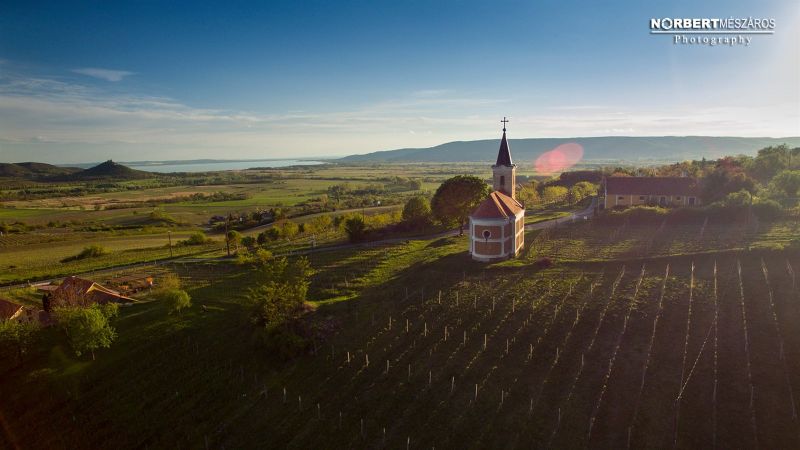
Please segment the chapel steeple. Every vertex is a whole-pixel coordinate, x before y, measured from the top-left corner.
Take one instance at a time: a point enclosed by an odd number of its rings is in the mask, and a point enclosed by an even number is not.
[[[506,125],[509,121],[505,118],[500,122],[503,123],[503,132],[497,157],[496,163],[492,166],[493,172],[493,190],[502,192],[510,197],[515,198],[516,178],[516,166],[512,161],[506,135]]]

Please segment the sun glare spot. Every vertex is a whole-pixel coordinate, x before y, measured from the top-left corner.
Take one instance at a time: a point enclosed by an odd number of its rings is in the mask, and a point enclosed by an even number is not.
[[[583,156],[583,147],[576,143],[567,143],[559,145],[555,148],[544,153],[537,158],[534,164],[535,173],[546,175],[562,172],[573,166],[581,160]]]

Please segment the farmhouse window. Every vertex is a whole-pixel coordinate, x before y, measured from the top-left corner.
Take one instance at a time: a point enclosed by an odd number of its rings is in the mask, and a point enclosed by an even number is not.
[[[641,196],[640,195],[639,200],[645,200],[645,196]]]
[[[624,196],[618,196],[618,200],[624,200]]]

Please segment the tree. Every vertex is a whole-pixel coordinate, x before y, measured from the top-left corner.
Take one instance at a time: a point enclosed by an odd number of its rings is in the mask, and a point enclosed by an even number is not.
[[[772,184],[776,189],[781,191],[788,197],[795,197],[800,189],[800,170],[784,170],[776,175],[772,180]]]
[[[527,207],[531,207],[541,202],[541,198],[537,189],[537,185],[536,181],[530,181],[530,182],[523,184],[517,193],[517,198]]]
[[[431,221],[431,210],[429,201],[424,196],[414,196],[407,201],[402,212],[402,220],[410,227],[416,229],[420,229],[429,225]]]
[[[548,204],[561,202],[565,200],[567,196],[568,192],[568,188],[561,186],[546,186],[542,191],[541,195],[543,203]]]
[[[201,245],[207,243],[210,239],[202,232],[195,232],[189,236],[186,240],[181,241],[180,244],[187,245]]]
[[[252,236],[246,236],[241,239],[241,241],[242,245],[247,248],[250,249],[254,248],[256,244],[256,240],[257,239]]]
[[[263,232],[258,235],[257,240],[258,243],[263,246],[269,241],[274,241],[280,238],[280,230],[276,226],[272,226]]]
[[[156,284],[156,294],[160,291],[164,291],[176,289],[180,289],[181,285],[180,277],[173,273],[169,273],[159,278]]]
[[[367,226],[363,217],[359,215],[353,215],[344,220],[343,224],[343,228],[348,237],[351,242],[358,242],[362,240],[366,237]]]
[[[757,155],[752,161],[750,165],[749,170],[755,178],[765,182],[769,180],[779,172],[789,167],[792,157],[791,151],[786,144],[783,145],[767,147],[759,150]]]
[[[460,234],[463,234],[463,230],[469,215],[489,193],[489,186],[481,179],[474,176],[460,175],[444,181],[438,188],[431,202],[431,207],[434,217],[447,226],[458,223]]]
[[[287,220],[280,224],[280,233],[283,238],[290,240],[294,238],[298,234],[299,230],[299,226],[294,222]]]
[[[322,214],[314,217],[310,220],[307,228],[309,232],[316,233],[323,233],[327,232],[330,228],[333,222],[330,216],[326,214]]]
[[[170,289],[159,293],[158,295],[161,301],[165,302],[170,313],[175,313],[180,314],[180,311],[191,306],[191,299],[189,295],[186,291],[179,289]]]
[[[597,186],[589,182],[583,181],[577,183],[571,187],[569,189],[567,196],[567,198],[570,204],[575,204],[588,197],[597,193]]]
[[[115,329],[110,325],[110,320],[117,315],[118,311],[117,305],[112,303],[102,306],[97,304],[84,308],[79,307],[59,308],[55,310],[56,319],[66,335],[69,343],[76,355],[80,356],[87,351],[91,353],[93,361],[95,357],[95,350],[101,348],[109,348],[117,336]]]
[[[30,347],[38,336],[38,332],[41,326],[36,322],[22,322],[14,320],[0,320],[0,345],[12,349],[17,356],[18,365],[23,365],[23,355]]]
[[[228,246],[234,246],[235,250],[238,250],[238,246],[242,238],[241,233],[235,230],[231,230],[226,233],[226,242]]]
[[[306,298],[310,281],[309,277],[314,273],[307,259],[301,257],[291,262],[284,257],[273,259],[262,266],[260,276],[262,280],[258,286],[250,290],[247,297],[253,309],[254,322],[270,327],[285,325],[301,310]]]
[[[702,191],[702,198],[705,203],[710,203],[723,198],[728,194],[745,190],[752,194],[756,192],[756,182],[745,173],[740,163],[737,162],[731,158],[722,158],[717,162],[717,167],[707,174],[703,180]]]

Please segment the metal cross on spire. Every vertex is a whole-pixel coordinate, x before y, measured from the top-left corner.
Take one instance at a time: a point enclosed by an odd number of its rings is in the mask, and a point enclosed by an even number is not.
[[[506,123],[510,122],[509,121],[505,116],[504,119],[500,122],[503,123],[503,130],[505,133],[506,129]]]

